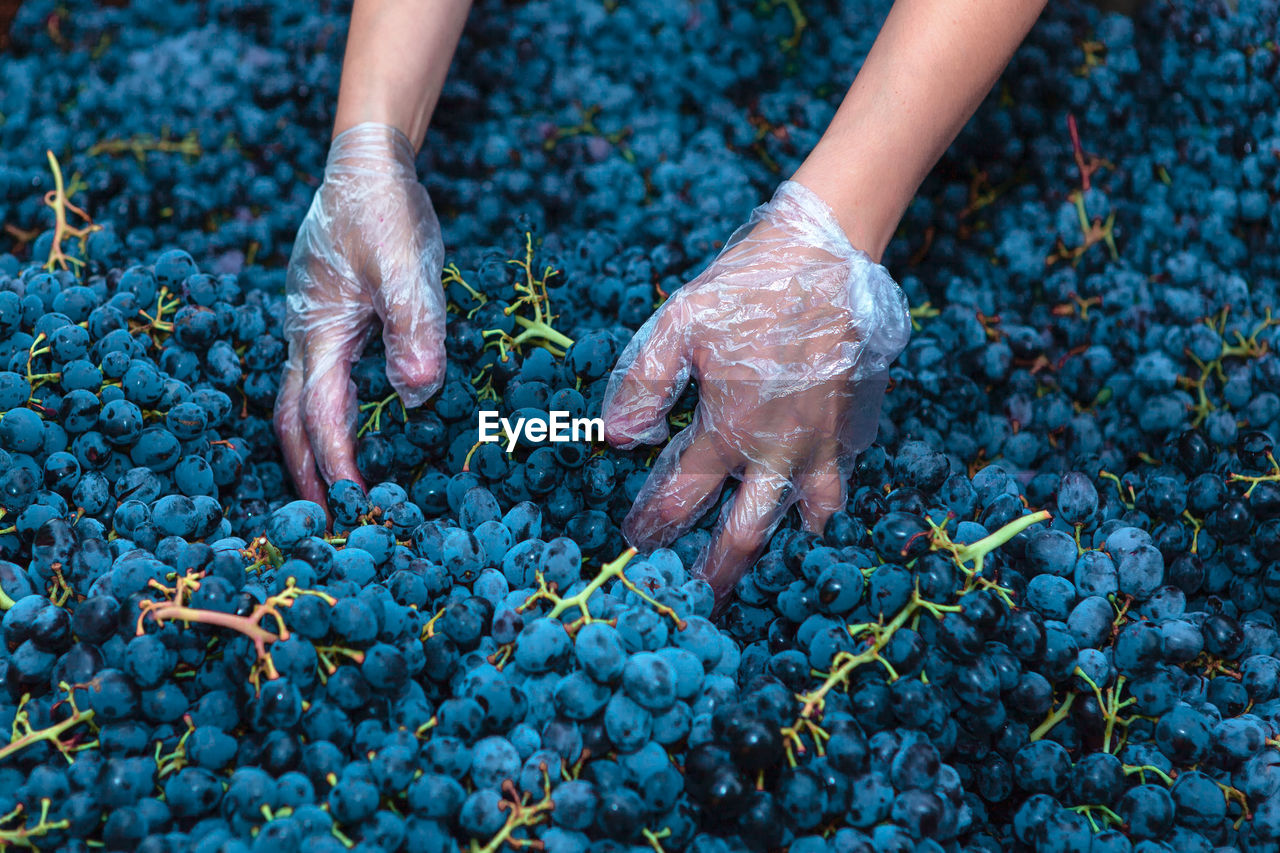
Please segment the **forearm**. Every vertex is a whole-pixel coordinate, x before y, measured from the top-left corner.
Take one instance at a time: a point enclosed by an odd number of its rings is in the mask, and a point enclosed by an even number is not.
[[[345,54],[333,135],[364,122],[378,122],[398,128],[409,138],[416,150],[420,148],[443,85],[470,6],[470,0],[355,0]]]
[[[1044,7],[1046,0],[896,0],[865,62],[824,135],[792,178],[810,188],[831,205],[852,244],[878,261],[921,182],[981,102]]]

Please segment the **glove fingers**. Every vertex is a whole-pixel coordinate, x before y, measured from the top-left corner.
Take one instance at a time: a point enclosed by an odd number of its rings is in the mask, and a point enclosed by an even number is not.
[[[622,531],[629,544],[643,551],[665,547],[692,527],[716,499],[727,476],[727,471],[709,436],[695,420],[694,424],[677,434],[660,455],[622,525]]]
[[[713,588],[718,600],[725,600],[737,582],[762,551],[793,499],[794,489],[784,476],[754,463],[746,471],[741,485],[728,506],[723,510],[706,555],[701,562],[701,574]]]
[[[377,261],[379,279],[372,293],[373,305],[383,324],[383,337],[387,355],[387,377],[407,407],[420,406],[442,386],[445,370],[445,304],[441,281],[443,250],[438,222],[424,190],[409,197],[408,204],[417,211],[410,218],[417,230],[405,243],[396,245],[395,254],[379,255]]]
[[[843,509],[847,499],[846,484],[835,458],[827,458],[807,470],[798,480],[796,486],[798,508],[805,530],[820,534],[824,531],[827,522],[834,513]]]
[[[688,325],[687,312],[683,310],[683,302],[678,296],[672,298],[655,313],[636,334],[624,350],[609,380],[603,404],[606,440],[615,447],[631,448],[641,444],[656,444],[665,440],[669,432],[665,417],[686,386],[690,375],[689,356],[685,335]]]
[[[314,457],[300,414],[302,386],[302,374],[291,354],[276,401],[273,422],[281,447],[286,466],[301,497],[326,507],[325,490],[319,478]],[[301,354],[295,361],[301,361]]]
[[[329,484],[342,479],[349,479],[363,486],[364,482],[355,461],[355,440],[354,386],[344,365],[316,378],[303,397],[304,423],[321,474]]]
[[[321,475],[329,484],[341,479],[349,479],[364,485],[355,461],[355,429],[357,417],[357,403],[354,383],[350,379],[351,364],[357,357],[362,344],[361,336],[323,325],[314,328],[308,333],[304,369],[305,381],[301,397],[304,426]]]
[[[405,405],[411,407],[420,405],[437,392],[443,383],[445,371],[445,311],[439,285],[420,282],[381,289],[385,296],[385,305],[379,305],[379,313],[383,319],[383,337],[387,359],[387,377]]]

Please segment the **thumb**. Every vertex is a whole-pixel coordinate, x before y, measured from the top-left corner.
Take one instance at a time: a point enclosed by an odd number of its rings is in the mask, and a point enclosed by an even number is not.
[[[421,405],[442,387],[445,370],[445,308],[442,290],[438,282],[384,282],[377,307],[383,322],[383,338],[387,361],[387,377],[405,405],[411,407]]]
[[[627,345],[609,379],[603,404],[603,416],[606,440],[615,447],[630,448],[642,443],[655,445],[665,440],[669,433],[666,415],[686,386],[690,376],[690,362],[685,332],[689,327],[683,301],[674,296],[652,316]]]
[[[386,352],[388,379],[406,407],[420,406],[442,387],[445,371],[445,301],[441,280],[444,252],[439,223],[424,187],[415,180],[398,184],[386,203],[394,202],[393,210],[386,216],[382,238],[374,245],[373,268],[369,270],[373,305],[383,324],[383,339]]]

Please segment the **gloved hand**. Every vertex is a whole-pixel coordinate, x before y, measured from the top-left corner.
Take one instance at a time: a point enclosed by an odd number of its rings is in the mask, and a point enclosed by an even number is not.
[[[362,483],[355,461],[356,394],[349,370],[364,349],[377,317],[381,322],[387,357],[387,378],[406,406],[420,405],[439,389],[444,377],[445,304],[441,283],[443,248],[439,223],[424,187],[417,180],[412,145],[401,131],[386,125],[365,122],[339,134],[331,144],[323,181],[297,234],[287,274],[287,314],[285,324],[289,355],[276,405],[274,423],[289,470],[301,495],[324,506],[325,483],[347,478]]]
[[[732,237],[708,269],[672,295],[637,333],[623,352],[607,386],[604,404],[605,435],[612,445],[625,448],[662,442],[668,435],[667,413],[692,377],[700,397],[691,423],[664,448],[622,526],[626,539],[641,551],[665,546],[687,531],[716,500],[727,477],[742,481],[718,520],[700,569],[721,603],[764,547],[789,506],[797,503],[806,528],[821,533],[830,514],[844,507],[854,456],[874,440],[889,364],[905,346],[911,330],[907,299],[885,269],[849,243],[832,210],[809,188],[789,180]]]

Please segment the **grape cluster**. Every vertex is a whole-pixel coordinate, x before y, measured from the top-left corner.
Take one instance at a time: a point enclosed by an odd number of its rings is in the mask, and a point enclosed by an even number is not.
[[[419,164],[446,229],[449,369],[441,393],[418,410],[400,405],[376,341],[356,364],[358,466],[372,489],[337,481],[322,506],[294,499],[270,423],[282,362],[283,264],[322,167],[348,9],[289,0],[111,5],[30,0],[20,7],[0,69],[0,665],[0,845],[50,850],[345,851],[946,851],[1271,851],[1280,846],[1280,521],[1280,330],[1273,314],[1280,266],[1280,52],[1274,3],[1149,3],[1133,18],[1055,3],[910,208],[886,260],[911,298],[916,334],[894,368],[876,443],[856,460],[847,508],[816,533],[788,518],[722,610],[693,569],[716,512],[667,549],[637,556],[618,532],[654,456],[583,441],[506,447],[476,441],[480,409],[531,419],[599,416],[607,374],[633,332],[814,144],[877,29],[884,3],[478,2]],[[673,430],[689,423],[696,388],[671,411]]]

